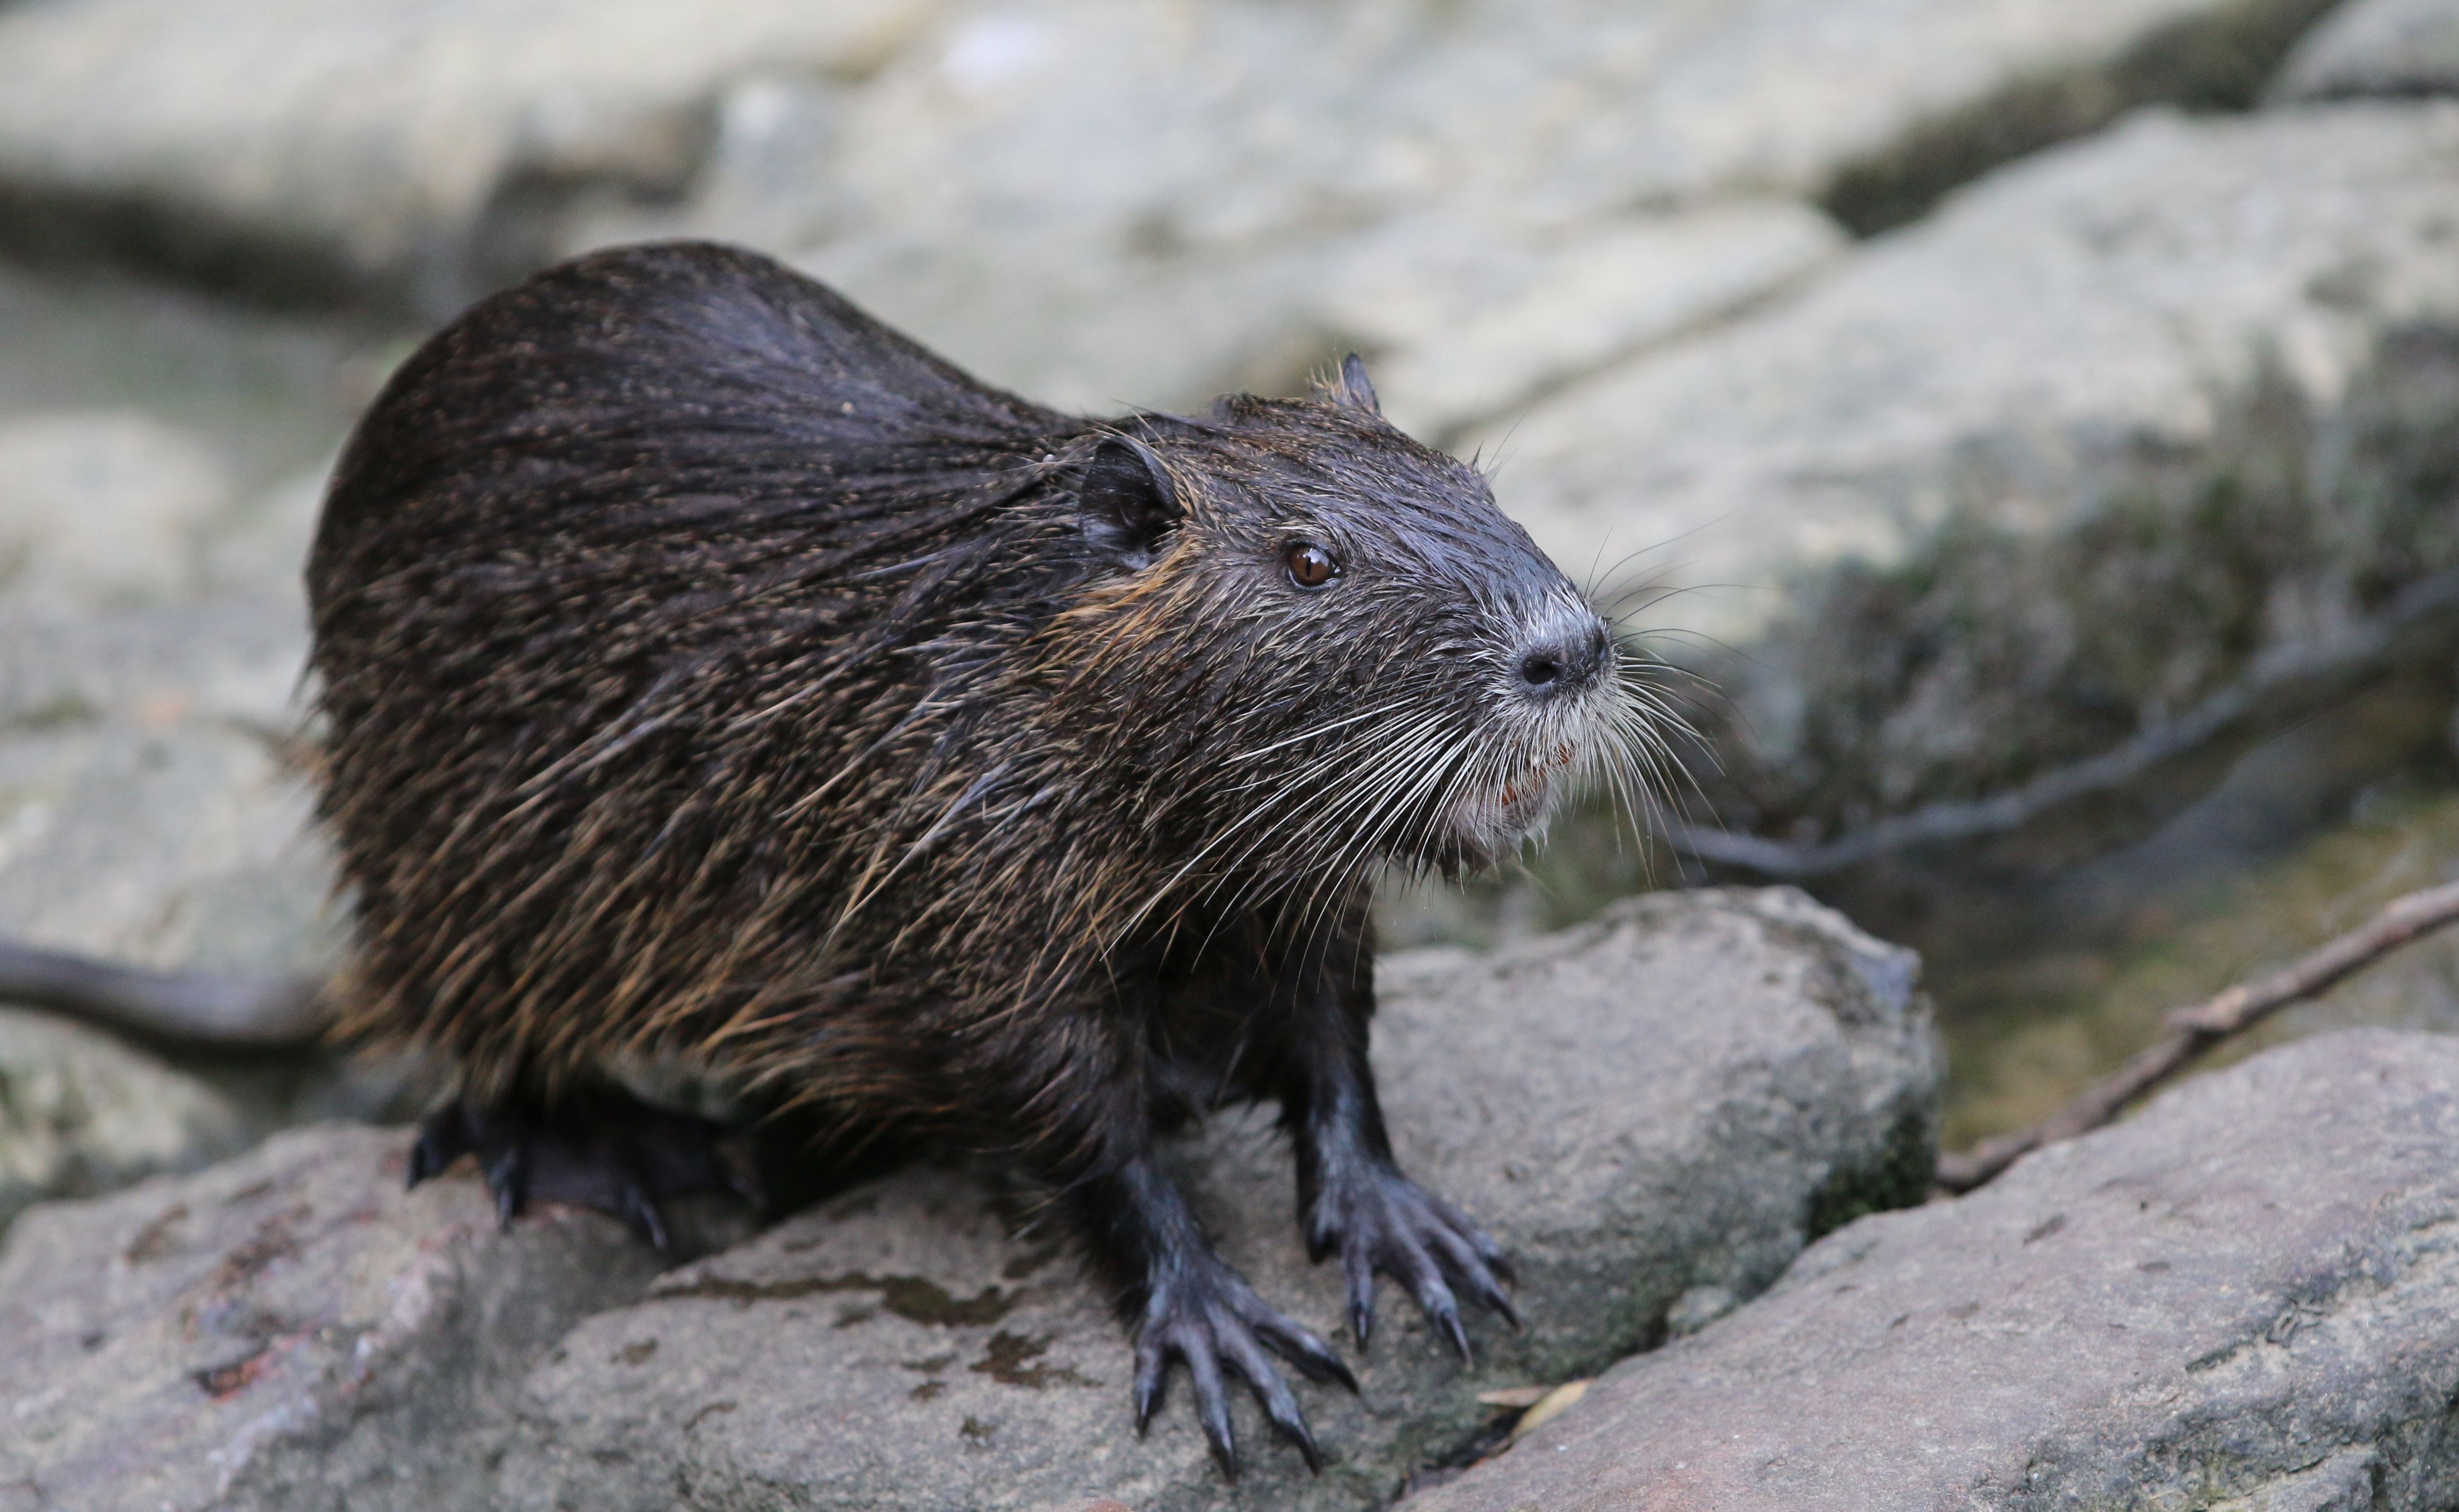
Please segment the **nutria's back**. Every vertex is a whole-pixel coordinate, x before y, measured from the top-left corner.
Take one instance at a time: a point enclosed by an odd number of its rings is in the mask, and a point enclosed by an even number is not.
[[[448,1052],[482,1082],[617,1051],[681,1052],[772,1069],[787,1056],[835,1084],[935,1104],[899,1054],[988,979],[1008,996],[1058,989],[1141,922],[1166,928],[1201,889],[1258,892],[1297,880],[1311,858],[1369,862],[1339,812],[1310,816],[1365,737],[1467,740],[1473,690],[1425,674],[1480,650],[1481,615],[1563,588],[1466,468],[1419,448],[1356,404],[1231,401],[1213,421],[1070,419],[975,382],[809,282],[754,255],[688,244],[602,253],[485,303],[417,354],[388,386],[340,466],[308,572],[332,754],[326,804],[360,902],[355,1024]],[[1251,570],[1299,525],[1343,552],[1355,614],[1330,620]],[[1088,479],[1144,462],[1166,498],[1086,513]],[[1395,706],[1333,746],[1310,741],[1318,711],[1370,695]],[[1282,811],[1215,843],[1278,787]],[[1420,834],[1425,860],[1458,860],[1451,837]]]

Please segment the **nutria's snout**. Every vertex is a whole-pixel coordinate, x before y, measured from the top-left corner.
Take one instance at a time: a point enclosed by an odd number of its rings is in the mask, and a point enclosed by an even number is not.
[[[1499,691],[1487,700],[1487,719],[1497,734],[1494,758],[1473,782],[1462,784],[1446,818],[1452,836],[1470,855],[1491,865],[1528,840],[1541,837],[1558,802],[1592,769],[1614,759],[1620,746],[1615,733],[1633,714],[1620,678],[1622,652],[1604,619],[1565,583],[1513,619],[1503,637]]]
[[[1543,704],[1585,693],[1610,673],[1614,653],[1611,638],[1602,618],[1585,605],[1573,606],[1551,601],[1516,650],[1511,664],[1521,697]]]

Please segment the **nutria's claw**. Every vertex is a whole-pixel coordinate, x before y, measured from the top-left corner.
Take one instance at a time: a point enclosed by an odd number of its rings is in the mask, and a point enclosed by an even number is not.
[[[1460,1292],[1519,1329],[1520,1317],[1504,1289],[1515,1277],[1503,1250],[1458,1208],[1388,1166],[1378,1166],[1337,1185],[1327,1184],[1312,1208],[1307,1235],[1311,1252],[1319,1260],[1336,1249],[1342,1257],[1351,1331],[1363,1351],[1373,1328],[1376,1273],[1386,1272],[1407,1287],[1439,1334],[1449,1341],[1466,1364],[1474,1361],[1458,1297]]]
[[[499,1222],[507,1228],[534,1198],[596,1208],[620,1220],[662,1252],[670,1245],[661,1200],[703,1188],[731,1190],[756,1202],[744,1178],[730,1168],[716,1145],[725,1131],[707,1121],[650,1106],[616,1090],[599,1089],[545,1103],[527,1099],[480,1104],[462,1098],[443,1104],[426,1119],[408,1158],[408,1184],[412,1187],[445,1170],[465,1153],[474,1154],[495,1201]]]
[[[1276,1432],[1299,1450],[1311,1471],[1320,1473],[1323,1459],[1293,1393],[1266,1352],[1277,1354],[1311,1379],[1358,1390],[1354,1375],[1315,1334],[1264,1304],[1240,1276],[1209,1256],[1153,1286],[1136,1339],[1135,1413],[1141,1434],[1163,1404],[1171,1359],[1185,1361],[1194,1389],[1196,1410],[1214,1459],[1228,1479],[1237,1480],[1238,1467],[1224,1371],[1244,1381]]]

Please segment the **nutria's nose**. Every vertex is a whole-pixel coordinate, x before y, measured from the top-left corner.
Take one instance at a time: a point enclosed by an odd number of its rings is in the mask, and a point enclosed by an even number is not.
[[[1523,692],[1532,697],[1548,697],[1577,692],[1594,683],[1604,671],[1609,652],[1609,640],[1605,625],[1591,614],[1581,623],[1548,627],[1521,649],[1515,666]]]

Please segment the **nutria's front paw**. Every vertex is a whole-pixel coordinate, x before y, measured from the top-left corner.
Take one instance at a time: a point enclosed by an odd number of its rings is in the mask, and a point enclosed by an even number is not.
[[[1390,1165],[1376,1164],[1318,1191],[1308,1215],[1307,1239],[1312,1256],[1319,1261],[1337,1248],[1343,1261],[1351,1326],[1361,1352],[1372,1330],[1376,1273],[1388,1273],[1411,1291],[1428,1318],[1469,1363],[1472,1356],[1456,1292],[1463,1292],[1517,1328],[1519,1315],[1503,1287],[1514,1279],[1503,1250],[1457,1208],[1408,1179]]]
[[[1274,1429],[1299,1450],[1312,1472],[1321,1470],[1321,1457],[1291,1390],[1266,1353],[1278,1354],[1311,1379],[1359,1389],[1352,1373],[1314,1334],[1263,1303],[1242,1277],[1209,1252],[1183,1255],[1153,1282],[1136,1334],[1135,1410],[1138,1431],[1143,1432],[1163,1403],[1171,1359],[1184,1360],[1193,1384],[1197,1411],[1213,1456],[1229,1480],[1237,1478],[1237,1460],[1224,1381],[1225,1368],[1244,1380]]]

